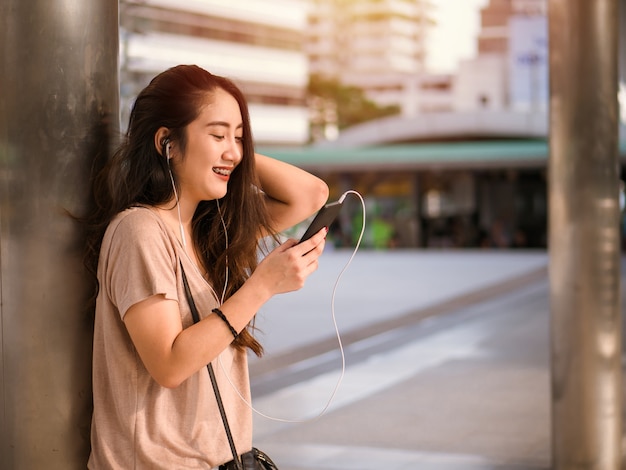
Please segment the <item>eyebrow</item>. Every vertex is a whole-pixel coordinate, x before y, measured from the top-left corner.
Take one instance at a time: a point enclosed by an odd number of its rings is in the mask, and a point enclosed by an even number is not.
[[[212,127],[217,126],[230,128],[231,126],[228,122],[220,121],[215,121],[207,123],[206,127]],[[243,123],[241,123],[234,128],[238,129],[243,127]]]

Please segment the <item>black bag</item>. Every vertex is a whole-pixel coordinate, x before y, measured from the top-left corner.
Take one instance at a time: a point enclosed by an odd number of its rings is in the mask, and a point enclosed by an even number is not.
[[[263,452],[255,448],[250,451],[238,456],[223,405],[216,378],[211,364],[209,363],[207,368],[215,394],[218,406],[228,439],[231,450],[234,459],[219,467],[220,470],[278,470],[278,468],[270,458]],[[180,265],[183,283],[188,303],[195,323],[199,321],[199,315],[189,287],[187,279],[181,261]]]
[[[263,452],[255,448],[252,449],[252,450],[240,456],[241,464],[243,466],[243,470],[278,470],[278,468],[270,458]],[[241,470],[241,467],[238,469],[237,465],[233,459],[232,461],[220,466],[219,470]]]

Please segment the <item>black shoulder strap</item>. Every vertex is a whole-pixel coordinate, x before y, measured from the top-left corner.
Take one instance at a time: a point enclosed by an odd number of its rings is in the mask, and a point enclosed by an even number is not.
[[[211,381],[220,413],[228,439],[233,457],[237,470],[243,470],[236,450],[234,441],[228,422],[225,410],[222,401],[214,371],[211,363],[207,364],[207,368]],[[200,320],[198,311],[193,298],[181,260],[180,264],[184,289],[194,322],[195,324]]]

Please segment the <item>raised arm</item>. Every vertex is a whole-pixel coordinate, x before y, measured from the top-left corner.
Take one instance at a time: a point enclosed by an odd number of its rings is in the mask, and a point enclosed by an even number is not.
[[[328,187],[324,181],[305,171],[287,163],[259,154],[255,154],[257,171],[261,184],[261,188],[267,197],[266,201],[274,229],[280,232],[302,221],[313,214],[325,204],[328,198]]]

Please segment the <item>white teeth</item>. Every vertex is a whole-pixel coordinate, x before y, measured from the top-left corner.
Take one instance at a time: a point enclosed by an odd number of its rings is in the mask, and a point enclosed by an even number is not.
[[[221,168],[213,168],[213,171],[218,174],[225,176],[230,176],[232,170],[225,169]]]

